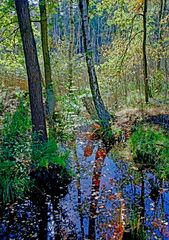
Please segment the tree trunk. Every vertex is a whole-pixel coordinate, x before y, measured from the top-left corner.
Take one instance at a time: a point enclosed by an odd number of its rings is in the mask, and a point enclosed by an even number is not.
[[[97,113],[99,119],[104,130],[108,129],[110,127],[110,123],[111,117],[107,110],[106,110],[102,99],[101,96],[97,79],[96,71],[94,65],[93,57],[91,48],[90,43],[88,27],[88,20],[89,22],[88,13],[88,0],[79,0],[79,7],[81,15],[82,25],[83,40],[85,53],[87,66],[91,91],[94,103]]]
[[[48,33],[47,22],[46,5],[46,1],[44,0],[39,0],[40,17],[41,27],[41,37],[43,56],[44,64],[45,82],[46,87],[47,103],[47,110],[49,117],[53,118],[52,117],[54,112],[55,106],[55,97],[54,93],[52,80],[51,73],[51,68],[49,51],[48,42]]]
[[[82,98],[83,105],[84,105],[87,111],[92,119],[93,120],[95,120],[95,122],[98,118],[95,106],[94,107],[93,101],[91,97],[86,97],[86,96]]]
[[[74,39],[74,25],[73,10],[73,0],[70,0],[70,9],[69,7],[70,13],[70,35],[69,50],[69,93],[73,92],[72,91],[72,88],[71,90],[73,83],[73,55]]]
[[[164,59],[164,65],[165,73],[166,81],[165,83],[166,87],[165,94],[165,101],[166,101],[168,97],[169,81],[169,76],[168,78],[169,74],[168,67],[168,63],[167,56],[165,56]],[[167,0],[164,0],[163,5],[163,11],[162,18],[164,19],[166,17],[168,13],[167,8]],[[163,41],[162,46],[162,48],[165,52],[165,46]],[[161,31],[161,37],[162,41],[164,37],[163,35],[163,31]]]
[[[159,17],[159,27],[158,42],[159,46],[162,47],[162,33],[161,22],[163,15],[164,4],[163,0],[160,0],[160,4]],[[157,68],[158,71],[160,71],[161,67],[161,47],[160,50],[158,53]]]
[[[144,0],[144,4],[143,17],[143,58],[144,78],[145,95],[145,102],[148,103],[149,101],[149,92],[148,75],[147,58],[146,50],[147,34],[147,0]]]
[[[35,40],[33,35],[33,31],[31,25],[29,9],[28,0],[15,0],[16,10],[17,13],[22,40],[24,52],[27,71],[28,81],[29,90],[30,104],[31,109],[32,125],[33,133],[34,133],[38,136],[38,140],[43,141],[47,141],[47,134],[46,127],[44,110],[42,94],[41,77],[40,69],[38,61],[36,46]]]

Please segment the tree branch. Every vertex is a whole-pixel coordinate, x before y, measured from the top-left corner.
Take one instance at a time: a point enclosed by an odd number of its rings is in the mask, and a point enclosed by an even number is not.
[[[124,60],[130,45],[133,39],[139,34],[143,32],[143,30],[140,31],[133,35],[135,36],[131,37],[131,35],[128,43],[126,46],[125,52],[124,53],[121,59],[120,68],[122,67]]]
[[[40,23],[42,21],[40,20],[31,20],[31,22],[35,23],[36,22]]]
[[[133,38],[132,36],[134,25],[134,21],[137,16],[142,16],[143,18],[143,14],[139,13],[140,14],[135,14],[131,21],[131,26],[132,24],[129,38],[129,41],[127,45],[126,46],[124,53],[121,58],[120,67],[120,71],[121,73],[122,66],[124,62],[124,60],[130,45],[132,41],[139,33],[143,32],[143,30],[140,31],[135,34],[134,34]]]
[[[5,41],[11,37],[17,30],[18,32],[19,27],[15,28],[13,32],[9,34],[6,38],[2,39],[0,39],[0,43],[4,42]]]

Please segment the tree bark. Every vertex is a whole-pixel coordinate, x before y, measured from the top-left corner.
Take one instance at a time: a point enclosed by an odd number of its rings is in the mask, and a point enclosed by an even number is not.
[[[93,57],[91,48],[90,44],[88,24],[89,19],[88,16],[88,0],[79,0],[79,7],[81,15],[82,27],[83,38],[84,48],[86,59],[87,66],[89,78],[89,81],[92,95],[94,104],[97,112],[97,114],[103,128],[103,129],[107,129],[110,127],[110,123],[111,117],[105,107],[102,99],[101,96],[98,83],[96,72],[94,65]]]
[[[159,17],[159,40],[161,40],[162,36],[162,32],[161,29],[162,31],[161,26],[161,21],[163,17],[164,5],[164,1],[162,0],[160,0],[160,4]]]
[[[40,17],[41,29],[41,36],[42,48],[44,65],[45,81],[46,88],[47,104],[47,112],[49,116],[50,117],[52,118],[54,112],[55,106],[55,97],[52,80],[51,73],[51,67],[49,51],[48,42],[48,30],[47,21],[46,4],[46,0],[39,0]]]
[[[144,80],[145,96],[145,102],[148,103],[149,101],[149,89],[148,78],[148,74],[147,57],[146,49],[147,35],[147,0],[144,0],[143,18],[143,64]]]
[[[93,120],[95,120],[95,122],[98,118],[95,106],[94,107],[93,101],[91,97],[86,97],[86,96],[82,98],[83,105],[84,105],[87,111],[92,119]]]
[[[169,76],[168,66],[167,55],[164,59],[164,65],[165,71],[166,81],[165,85],[166,83],[165,97],[165,101],[167,100],[168,96],[169,83],[169,79],[168,75]],[[163,11],[162,16],[163,20],[167,15],[168,13],[167,6],[167,0],[164,0],[163,5]],[[163,31],[161,31],[161,37],[162,41],[164,37],[163,35]],[[164,41],[162,44],[162,49],[165,51]]]
[[[16,11],[17,13],[19,24],[20,31],[22,40],[25,58],[27,72],[28,80],[29,91],[30,103],[31,110],[32,124],[33,133],[37,136],[38,136],[38,140],[43,141],[47,141],[47,134],[46,127],[44,110],[42,94],[41,78],[41,74],[37,55],[36,45],[31,24],[30,17],[29,9],[28,0],[15,0]]]
[[[161,22],[163,15],[164,4],[163,0],[160,0],[160,4],[159,17],[159,27],[158,42],[160,47],[162,47],[162,33]],[[158,54],[157,66],[157,70],[160,71],[161,67],[161,51],[159,51]]]

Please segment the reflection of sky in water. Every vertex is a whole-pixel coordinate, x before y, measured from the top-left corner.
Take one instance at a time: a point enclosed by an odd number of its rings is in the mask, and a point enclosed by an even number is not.
[[[132,174],[128,172],[128,164],[122,161],[114,161],[107,157],[102,170],[102,175],[100,187],[100,194],[98,200],[98,215],[96,221],[96,239],[99,239],[101,232],[105,230],[102,226],[103,223],[115,223],[118,217],[117,211],[120,206],[120,198],[116,197],[118,193],[123,192],[121,197],[124,201],[128,218],[135,209],[139,211],[140,207],[141,186],[141,182],[137,181],[137,185],[133,185],[134,180],[133,173]],[[71,183],[69,187],[69,192],[61,202],[61,208],[64,212],[65,220],[62,227],[71,232],[73,228],[78,233],[78,239],[81,239],[80,235],[81,229],[80,215],[78,209],[78,193],[79,195],[82,207],[82,214],[85,236],[88,232],[88,215],[89,211],[92,177],[93,165],[97,148],[97,145],[94,149],[92,156],[85,158],[84,155],[84,149],[85,143],[79,141],[77,148],[77,156],[81,166],[80,176],[81,194],[77,191],[76,182]],[[167,191],[160,195],[156,205],[149,196],[151,191],[149,182],[148,180],[154,176],[149,173],[144,173],[145,179],[144,183],[145,185],[145,224],[148,228],[147,232],[149,237],[148,239],[155,239],[153,234],[155,233],[159,239],[167,240],[169,237],[162,236],[159,230],[152,225],[152,222],[160,227],[160,230],[163,231],[164,235],[169,231],[169,226],[163,224],[163,227],[166,226],[164,230],[158,219],[164,220],[165,222],[169,222],[169,192]],[[112,233],[113,231],[113,226],[112,229],[107,228],[106,231]],[[163,205],[162,202],[162,197],[163,199]]]

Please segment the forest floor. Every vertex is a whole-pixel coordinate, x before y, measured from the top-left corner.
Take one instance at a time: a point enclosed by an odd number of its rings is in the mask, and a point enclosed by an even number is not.
[[[169,129],[169,109],[167,105],[157,106],[151,105],[147,105],[147,107],[143,109],[135,108],[127,108],[123,110],[116,112],[115,117],[115,126],[116,126],[122,129],[126,134],[126,136],[129,135],[127,138],[130,136],[131,131],[132,127],[140,123],[147,122],[161,125],[161,126]]]

